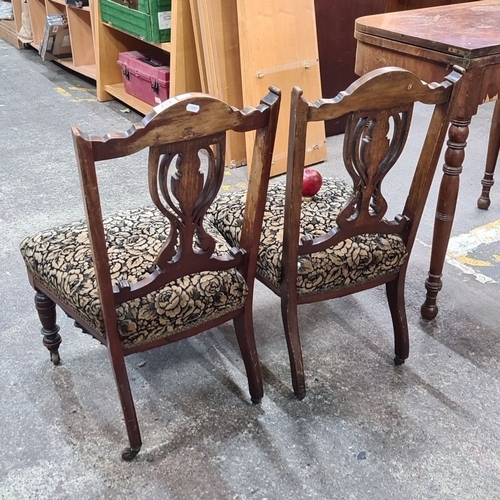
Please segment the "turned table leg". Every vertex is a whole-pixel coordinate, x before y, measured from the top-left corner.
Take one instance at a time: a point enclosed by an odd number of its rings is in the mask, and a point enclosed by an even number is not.
[[[470,118],[468,119],[453,119],[449,130],[445,161],[436,209],[429,274],[425,284],[427,292],[426,299],[421,308],[421,314],[424,319],[429,320],[434,319],[438,313],[437,296],[442,287],[442,275],[448,242],[450,236],[454,218],[459,188],[459,179],[465,154],[465,148],[469,130]]]
[[[484,176],[481,182],[482,186],[482,192],[477,202],[478,208],[485,210],[490,206],[490,198],[489,196],[490,190],[494,183],[493,177],[499,153],[500,145],[500,101],[496,100],[491,123],[489,138],[485,171]]]

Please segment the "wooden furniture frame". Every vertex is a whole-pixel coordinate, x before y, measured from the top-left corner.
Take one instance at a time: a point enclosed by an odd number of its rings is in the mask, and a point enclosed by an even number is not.
[[[442,276],[447,247],[453,223],[459,188],[459,176],[462,170],[470,121],[481,103],[496,98],[500,90],[500,5],[500,0],[483,0],[475,2],[369,16],[357,19],[355,29],[355,36],[358,42],[357,50],[356,73],[361,75],[376,68],[391,65],[398,65],[418,74],[427,81],[439,81],[449,70],[452,65],[463,66],[466,71],[450,129],[436,211],[429,274],[425,284],[427,295],[420,311],[424,319],[431,320],[438,314],[437,297],[442,287]],[[488,196],[499,147],[500,135],[498,129],[499,111],[496,105],[490,137],[487,167],[483,181],[484,188],[479,203],[489,203]]]
[[[76,229],[61,228],[25,239],[20,247],[26,262],[30,281],[36,292],[35,302],[42,325],[43,343],[50,352],[53,363],[58,364],[61,339],[56,321],[56,303],[85,331],[107,346],[123,411],[130,446],[121,454],[124,460],[132,460],[140,450],[142,442],[125,363],[125,356],[180,340],[233,320],[248,379],[252,402],[259,403],[263,394],[262,381],[253,332],[252,306],[254,280],[259,238],[280,104],[280,90],[273,87],[257,108],[236,109],[206,94],[185,94],[165,101],[139,123],[124,133],[113,133],[102,137],[88,136],[76,128],[72,129],[82,188],[87,224],[75,237]],[[132,253],[126,253],[127,243],[114,244],[112,228],[104,223],[95,163],[137,153],[145,148],[149,150],[147,175],[151,199],[163,216],[160,223],[149,223],[151,216],[141,216],[141,227],[147,224],[147,232],[133,231],[131,242],[144,239],[144,234],[152,235]],[[205,215],[221,186],[224,174],[225,135],[229,130],[255,133],[253,160],[241,240],[231,249],[221,253],[216,240],[205,224]],[[177,290],[185,300],[193,290],[198,300],[205,304],[216,292],[212,288],[208,292],[199,284],[203,279],[210,280],[210,287],[219,286],[219,293],[226,298],[219,304],[216,299],[209,312],[193,302],[178,324],[174,323],[176,314],[167,314],[170,294]],[[163,242],[150,267],[141,271],[132,271],[137,265],[128,266],[128,261],[135,261],[158,241]],[[98,291],[97,303],[89,308],[85,299],[72,301],[73,296],[89,297],[91,288]],[[75,282],[65,275],[65,269],[83,288],[67,293],[67,282]],[[159,308],[150,294],[160,291],[165,294],[165,305]],[[76,255],[86,255],[90,246],[92,261],[76,259]],[[209,155],[206,168],[200,162],[200,152]],[[127,228],[134,227],[134,219],[127,215]],[[75,258],[61,265],[62,260],[72,252]],[[214,277],[224,272],[220,285]],[[113,216],[119,224],[124,214]],[[146,320],[141,321],[141,311],[146,311]],[[61,251],[54,251],[55,245],[62,245]],[[119,263],[119,277],[113,274]],[[131,323],[135,334],[129,337]],[[117,263],[117,252],[124,257]],[[239,298],[239,289],[247,292]],[[57,253],[56,262],[49,256]],[[148,336],[152,324],[156,329]]]
[[[409,354],[408,328],[405,309],[404,288],[408,261],[459,90],[461,69],[454,70],[440,83],[427,84],[414,74],[400,68],[389,67],[376,70],[363,76],[334,98],[310,102],[304,99],[300,88],[294,87],[291,100],[289,152],[286,184],[277,182],[269,186],[258,259],[257,278],[281,298],[281,311],[290,360],[294,394],[300,399],[305,396],[306,388],[298,321],[298,305],[332,299],[385,284],[394,329],[396,364],[402,364]],[[344,164],[353,185],[339,179],[325,177],[322,189],[311,199],[302,199],[302,191],[308,127],[310,123],[322,123],[347,115],[343,154]],[[231,245],[238,241],[241,216],[245,191],[223,194],[217,199],[207,216]],[[433,112],[419,155],[405,161],[398,161],[407,141],[412,119],[413,108],[416,101],[431,106]],[[410,175],[406,198],[398,208],[384,197],[383,188],[390,185],[390,170],[402,166]]]
[[[367,74],[333,99],[323,99],[313,102],[304,101],[300,89],[294,89],[292,98],[289,164],[287,174],[285,213],[283,237],[282,280],[279,289],[271,283],[265,284],[281,297],[282,314],[289,353],[294,393],[299,399],[305,396],[306,389],[297,313],[297,305],[340,297],[385,284],[394,329],[395,349],[395,364],[402,364],[409,354],[409,340],[404,297],[405,279],[409,258],[446,133],[457,89],[452,94],[452,85],[462,77],[459,71],[452,72],[440,85],[427,85],[413,74],[397,68],[388,67]],[[353,194],[338,216],[336,226],[323,236],[313,237],[306,234],[301,237],[301,206],[304,202],[301,195],[305,152],[305,136],[308,123],[335,119],[346,114],[348,118],[344,141],[344,162],[353,182]],[[372,234],[400,234],[409,255],[397,273],[383,274],[378,278],[359,284],[302,296],[297,291],[298,264],[300,257],[334,247],[350,237]],[[388,205],[382,194],[382,181],[396,163],[404,147],[411,122],[412,109],[415,101],[434,106],[434,112],[419,156],[403,211],[392,220],[385,219]],[[387,137],[391,120],[395,128],[392,137]]]

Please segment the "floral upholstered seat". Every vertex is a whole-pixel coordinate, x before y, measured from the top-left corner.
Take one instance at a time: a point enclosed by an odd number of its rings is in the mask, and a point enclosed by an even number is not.
[[[214,272],[206,271],[182,277],[149,294],[117,306],[118,328],[123,346],[129,348],[178,333],[243,307],[247,293],[247,286],[244,279],[236,269]],[[82,221],[41,232],[24,239],[21,245],[21,252],[26,264],[32,275],[59,299],[82,315],[85,320],[105,336],[105,330],[88,235],[86,222]],[[169,229],[168,219],[155,207],[137,209],[108,216],[103,219],[108,245],[112,282],[116,287],[120,280],[136,283],[147,276],[154,267],[155,259],[168,235]],[[216,241],[216,254],[222,255],[229,251],[229,247],[213,227],[206,223],[206,228]]]
[[[302,297],[363,284],[387,274],[397,273],[407,257],[406,247],[398,234],[366,234],[355,236],[323,251],[299,256],[297,276],[297,294]],[[257,269],[258,274],[279,289],[281,281],[281,263],[283,243],[284,210],[285,202],[285,185],[279,182],[269,185],[258,258]],[[325,178],[321,189],[313,199],[302,203],[300,230],[300,237],[307,234],[313,237],[324,235],[336,225],[336,218],[347,201],[352,189],[347,182],[339,179]],[[215,201],[208,215],[214,225],[230,244],[239,241],[246,191],[221,194]]]

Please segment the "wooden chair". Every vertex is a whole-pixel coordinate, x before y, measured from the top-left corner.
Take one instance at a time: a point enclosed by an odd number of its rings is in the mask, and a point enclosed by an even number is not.
[[[30,282],[36,291],[35,303],[42,324],[43,344],[48,348],[53,364],[59,364],[59,346],[61,342],[55,309],[56,303],[85,331],[107,346],[123,410],[130,445],[122,454],[123,460],[131,460],[140,450],[141,438],[124,359],[127,355],[177,341],[233,320],[247,375],[252,403],[259,403],[263,394],[261,375],[254,339],[252,315],[252,300],[258,245],[265,200],[266,179],[269,175],[280,101],[280,90],[270,87],[270,92],[256,108],[236,109],[213,97],[195,93],[172,98],[156,107],[152,113],[124,133],[115,133],[100,137],[86,135],[76,128],[72,128],[87,220],[41,232],[22,241],[21,252],[26,264]],[[241,132],[256,131],[248,193],[240,240],[230,247],[205,218],[206,212],[218,193],[223,180],[226,133],[231,130]],[[155,205],[103,216],[96,172],[96,162],[123,157],[149,148],[147,172],[150,197]],[[202,153],[209,158],[205,165],[199,158]]]
[[[445,136],[452,106],[453,84],[462,75],[457,68],[440,84],[426,84],[410,72],[397,68],[382,68],[367,74],[332,99],[321,99],[313,103],[303,99],[301,90],[297,87],[292,92],[288,162],[286,183],[270,184],[265,212],[257,269],[258,278],[281,298],[282,315],[290,359],[294,394],[300,399],[305,396],[306,389],[297,316],[297,305],[343,296],[385,284],[394,328],[396,364],[401,364],[408,357],[409,345],[404,296],[405,278],[408,260]],[[308,122],[336,119],[348,115],[343,150],[343,161],[352,180],[350,184],[339,179],[325,178],[318,194],[310,201],[302,200],[301,193]],[[435,107],[420,154],[405,170],[414,176],[401,213],[390,220],[384,218],[389,205],[382,194],[382,182],[400,156],[406,143],[414,105],[418,101]],[[240,235],[245,192],[219,196],[208,215],[229,243],[237,241]]]

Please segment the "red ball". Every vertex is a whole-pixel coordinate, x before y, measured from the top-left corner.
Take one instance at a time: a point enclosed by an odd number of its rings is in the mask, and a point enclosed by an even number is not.
[[[303,173],[302,196],[307,198],[311,198],[317,194],[320,189],[322,185],[322,177],[320,173],[316,170],[311,168],[305,168]]]

